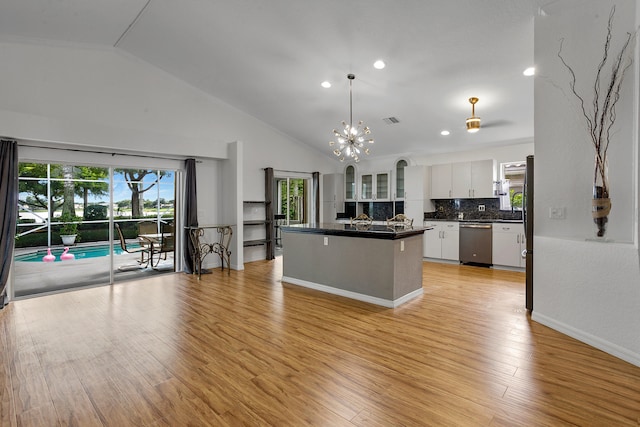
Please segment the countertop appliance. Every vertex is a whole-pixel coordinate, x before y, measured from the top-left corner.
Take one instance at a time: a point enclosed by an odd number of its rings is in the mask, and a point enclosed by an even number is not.
[[[459,254],[460,262],[467,263],[490,265],[492,264],[492,224],[484,222],[461,222],[459,228]]]

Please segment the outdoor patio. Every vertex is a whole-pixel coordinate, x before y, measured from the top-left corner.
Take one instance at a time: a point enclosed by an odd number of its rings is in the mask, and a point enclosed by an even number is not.
[[[108,256],[91,258],[67,260],[59,262],[14,261],[14,294],[16,298],[31,296],[71,289],[104,285],[109,284],[109,276],[110,262]],[[114,255],[114,281],[119,282],[141,278],[147,276],[170,273],[174,271],[174,252],[168,252],[164,260],[164,253],[156,266],[139,264],[140,254],[132,254],[124,253]],[[23,250],[17,250],[16,255],[26,252]],[[154,255],[154,263],[156,262],[158,255]],[[27,252],[34,252],[33,248]]]

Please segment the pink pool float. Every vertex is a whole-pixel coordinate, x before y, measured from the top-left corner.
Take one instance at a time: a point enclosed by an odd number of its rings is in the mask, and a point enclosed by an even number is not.
[[[55,256],[51,254],[51,250],[49,247],[47,250],[47,255],[44,256],[42,260],[44,261],[42,262],[54,262],[56,258]]]
[[[64,251],[60,258],[62,259],[60,260],[71,260],[75,259],[75,258],[74,254],[68,253],[69,249],[69,247],[66,247],[65,246]]]

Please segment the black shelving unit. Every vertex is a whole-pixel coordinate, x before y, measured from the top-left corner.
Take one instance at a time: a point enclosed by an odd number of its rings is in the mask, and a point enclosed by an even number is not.
[[[267,256],[268,258],[269,248],[272,244],[272,221],[268,218],[270,201],[244,201],[243,203],[246,205],[256,204],[265,206],[265,219],[255,219],[243,221],[243,225],[246,227],[253,226],[265,226],[265,238],[261,239],[245,240],[243,243],[243,247],[261,246],[266,244],[267,250]]]
[[[244,222],[244,226],[259,226],[263,225],[265,228],[265,239],[249,240],[243,242],[243,247],[265,245],[266,253],[266,259],[271,260],[275,258],[275,236],[273,224],[274,213],[273,210],[272,202],[274,195],[273,191],[274,181],[274,175],[273,168],[268,167],[264,169],[265,173],[265,201],[244,201],[243,204],[260,204],[264,205],[264,218],[259,220],[251,219]]]

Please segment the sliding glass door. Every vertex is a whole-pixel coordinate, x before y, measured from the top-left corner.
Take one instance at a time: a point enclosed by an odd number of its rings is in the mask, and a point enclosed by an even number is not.
[[[276,178],[276,183],[277,195],[275,199],[277,203],[276,215],[278,215],[277,219],[281,221],[280,225],[304,224],[309,222],[309,179],[297,178]]]
[[[129,279],[144,274],[156,274],[160,271],[174,271],[173,253],[167,249],[161,256],[148,246],[146,252],[139,236],[141,223],[151,224],[151,230],[145,230],[146,236],[153,237],[156,249],[164,247],[169,239],[163,239],[165,234],[173,236],[172,226],[175,218],[175,171],[150,169],[124,169],[76,164],[21,162],[19,168],[19,191],[18,220],[15,244],[13,294],[17,297],[53,292],[65,289],[106,284]]]

